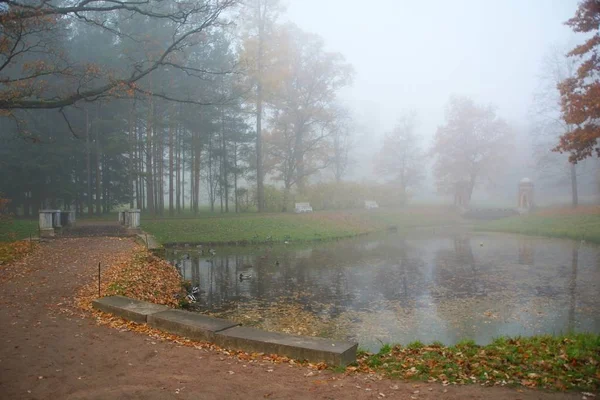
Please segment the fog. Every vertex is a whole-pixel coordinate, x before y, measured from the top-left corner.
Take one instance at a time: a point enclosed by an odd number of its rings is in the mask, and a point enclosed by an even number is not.
[[[578,0],[509,0],[501,2],[436,0],[428,2],[383,0],[366,6],[363,2],[336,0],[306,0],[289,2],[288,17],[303,28],[321,34],[331,50],[340,51],[354,66],[357,72],[354,84],[343,92],[342,97],[353,109],[365,132],[364,139],[370,140],[370,149],[378,147],[378,139],[393,126],[401,112],[406,109],[416,109],[420,118],[419,132],[428,143],[444,119],[444,112],[449,96],[455,94],[468,96],[481,103],[493,103],[498,109],[498,113],[517,125],[521,136],[526,136],[530,110],[545,54],[556,46],[568,50],[569,45],[577,42],[577,36],[563,23],[572,16],[577,6]],[[372,171],[357,168],[358,177]],[[528,138],[521,137],[526,143]]]
[[[430,144],[437,127],[444,122],[444,112],[450,95],[465,95],[480,103],[490,103],[515,127],[517,151],[509,166],[518,170],[512,178],[538,175],[532,153],[532,104],[535,94],[539,90],[544,60],[552,51],[566,53],[585,36],[575,34],[563,23],[573,16],[578,0],[541,0],[492,2],[461,0],[452,2],[437,0],[427,2],[383,0],[373,4],[340,0],[289,1],[288,18],[303,28],[323,35],[330,50],[341,51],[354,66],[357,73],[353,86],[344,90],[341,96],[352,109],[357,120],[360,149],[355,149],[353,176],[357,179],[376,179],[374,172],[368,164],[380,145],[383,134],[391,129],[401,113],[407,109],[415,110],[419,117],[418,131],[426,146]],[[516,183],[513,188],[502,185],[490,195],[495,198],[501,197],[501,203],[513,201]],[[543,184],[539,188],[552,195],[548,203],[567,201],[553,185]],[[428,201],[436,196],[435,188],[430,184],[422,188],[417,195]],[[489,193],[479,191],[476,195],[488,202]]]
[[[380,0],[372,3],[342,0],[201,0],[176,4],[156,1],[108,10],[109,2],[93,1],[102,10],[90,9],[88,2],[15,1],[1,8],[4,43],[0,41],[0,150],[1,196],[9,199],[14,214],[31,215],[41,206],[73,208],[86,213],[106,213],[129,205],[159,214],[191,211],[288,211],[295,201],[311,201],[317,210],[359,207],[368,197],[390,207],[423,204],[453,204],[460,187],[467,187],[470,207],[516,207],[517,183],[526,176],[534,181],[539,205],[598,202],[598,162],[596,156],[571,165],[566,154],[553,153],[561,135],[573,128],[562,119],[558,84],[573,75],[577,67],[565,54],[587,38],[564,24],[577,10],[578,0],[437,1]],[[78,12],[63,8],[74,4]]]

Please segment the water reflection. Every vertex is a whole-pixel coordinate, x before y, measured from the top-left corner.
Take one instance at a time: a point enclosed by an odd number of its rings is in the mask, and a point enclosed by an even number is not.
[[[200,288],[196,310],[272,330],[303,334],[356,339],[366,348],[376,349],[381,342],[441,341],[449,344],[468,337],[484,344],[499,335],[523,335],[577,331],[600,332],[600,316],[593,311],[600,306],[600,271],[599,248],[570,241],[489,234],[414,233],[410,235],[393,234],[347,240],[306,247],[297,247],[285,245],[218,249],[214,258],[184,249],[170,251],[168,255],[180,268],[182,275]]]

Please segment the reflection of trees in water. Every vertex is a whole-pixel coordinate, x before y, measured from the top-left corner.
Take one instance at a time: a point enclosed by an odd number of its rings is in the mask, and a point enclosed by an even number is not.
[[[267,303],[290,300],[302,304],[308,309],[333,317],[351,308],[362,309],[370,307],[371,303],[382,299],[408,301],[416,292],[415,286],[422,286],[422,260],[409,256],[406,243],[399,240],[395,234],[382,241],[349,240],[316,247],[309,251],[304,250],[260,249],[258,255],[244,256],[240,255],[207,257],[197,254],[180,252],[176,254],[184,276],[201,289],[198,307],[213,310],[224,310],[235,306],[236,302],[257,301]],[[238,280],[240,272],[252,275],[252,279]]]
[[[379,246],[378,250],[384,264],[376,269],[374,280],[374,286],[372,290],[375,295],[380,293],[387,301],[399,301],[401,306],[408,307],[411,301],[416,299],[425,289],[425,285],[423,273],[424,262],[414,255],[410,256],[411,251],[405,240],[399,241],[395,240],[394,243],[386,242]]]
[[[531,240],[527,238],[519,238],[518,259],[518,264],[523,265],[534,265],[534,251]]]
[[[571,271],[568,288],[569,301],[568,320],[568,331],[573,331],[575,327],[576,312],[575,312],[577,300],[576,298],[577,284],[578,263],[579,257],[579,243],[574,241],[573,242],[572,254],[571,261]]]
[[[458,297],[486,296],[489,289],[489,284],[480,267],[475,260],[469,238],[457,235],[453,239],[453,250],[445,249],[441,249],[436,252],[435,259],[434,280],[437,287],[444,289],[441,296]]]

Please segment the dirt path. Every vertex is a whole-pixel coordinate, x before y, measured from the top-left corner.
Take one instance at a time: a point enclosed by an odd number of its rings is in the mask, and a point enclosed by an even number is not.
[[[171,343],[157,342],[147,336],[96,325],[94,320],[71,315],[60,310],[65,308],[78,288],[96,276],[98,261],[108,264],[113,257],[118,257],[133,249],[133,240],[125,238],[58,239],[44,244],[39,250],[15,268],[20,272],[16,276],[0,271],[0,399],[231,399],[388,399],[555,399],[564,398],[581,399],[581,394],[574,393],[566,394],[504,388],[488,388],[477,386],[445,387],[441,385],[381,380],[366,375],[346,376],[325,371],[319,372],[296,366],[243,362],[215,351],[182,347]]]

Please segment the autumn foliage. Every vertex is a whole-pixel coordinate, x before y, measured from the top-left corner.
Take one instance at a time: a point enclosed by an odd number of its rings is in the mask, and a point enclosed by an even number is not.
[[[574,48],[568,55],[579,60],[579,66],[576,76],[567,79],[559,84],[564,121],[575,126],[573,130],[561,136],[559,145],[553,150],[570,153],[570,162],[576,162],[592,156],[594,152],[600,157],[600,148],[597,141],[600,136],[600,126],[598,122],[600,115],[600,82],[598,78],[600,71],[600,61],[598,57],[600,42],[599,24],[600,14],[600,3],[595,0],[584,0],[580,4],[575,16],[565,23],[576,32],[594,34],[582,44]]]
[[[138,248],[133,255],[112,265],[106,270],[102,272],[101,281],[101,296],[120,295],[144,301],[175,307],[179,307],[179,299],[185,296],[180,275],[176,269],[166,261],[151,254],[144,249]],[[78,305],[85,309],[90,309],[92,300],[98,297],[98,285],[96,280],[83,288],[78,295]]]

